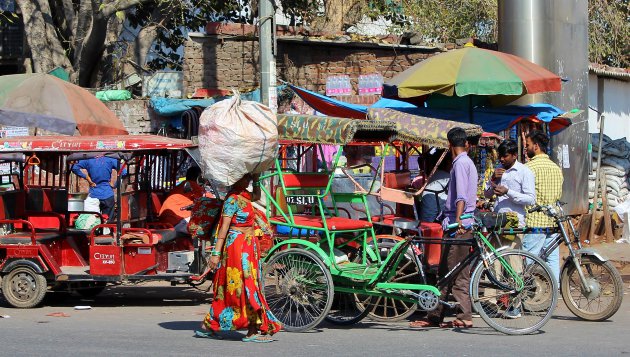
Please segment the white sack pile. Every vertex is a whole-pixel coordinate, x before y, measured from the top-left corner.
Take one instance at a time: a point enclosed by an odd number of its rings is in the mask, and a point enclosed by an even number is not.
[[[624,202],[628,197],[630,193],[628,186],[630,170],[630,143],[624,138],[613,140],[604,134],[602,146],[601,172],[606,175],[607,200],[610,206],[615,207]],[[592,134],[593,153],[592,151],[593,169],[597,170],[597,159],[599,143],[599,134]],[[595,184],[595,170],[589,177],[589,198],[591,202],[594,196]]]
[[[219,182],[225,185],[231,185],[248,173],[261,173],[272,166],[278,151],[278,141],[277,120],[275,114],[267,107],[257,102],[251,101],[241,101],[239,93],[235,93],[232,97],[214,104],[206,109],[200,117],[199,132],[199,146],[201,157],[200,165],[205,177]]]

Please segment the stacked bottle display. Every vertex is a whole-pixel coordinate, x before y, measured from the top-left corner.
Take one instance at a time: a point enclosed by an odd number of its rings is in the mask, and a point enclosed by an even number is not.
[[[352,94],[352,86],[350,81],[350,77],[346,75],[342,75],[338,76],[331,76],[327,78],[326,87],[326,96],[344,96]]]
[[[382,95],[383,78],[380,74],[376,73],[374,74],[360,75],[358,81],[358,87],[359,95]]]

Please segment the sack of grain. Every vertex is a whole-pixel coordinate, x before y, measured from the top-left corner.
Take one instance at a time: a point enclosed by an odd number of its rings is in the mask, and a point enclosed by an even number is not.
[[[225,185],[231,185],[248,173],[260,173],[272,166],[278,150],[278,143],[277,120],[275,114],[267,107],[257,102],[249,101],[241,101],[239,93],[235,92],[232,98],[221,101],[207,108],[200,117],[199,134],[199,146],[201,157],[200,165],[205,177],[219,182]]]

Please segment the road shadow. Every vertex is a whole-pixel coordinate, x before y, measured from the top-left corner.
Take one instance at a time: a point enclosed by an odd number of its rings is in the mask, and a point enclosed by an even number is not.
[[[565,316],[559,316],[555,315],[550,318],[552,319],[562,321],[572,321],[588,323],[592,323],[592,321],[585,320],[576,316],[569,315]],[[613,321],[609,319],[608,320],[598,321],[596,322],[601,323],[612,323]]]
[[[43,301],[38,307],[70,307],[78,305],[88,305],[94,307],[140,306],[193,306],[206,305],[210,303],[212,294],[189,286],[175,286],[126,285],[122,286],[109,286],[101,293],[94,297],[86,298],[82,297],[75,293],[64,292],[48,291]],[[0,307],[11,307],[0,294]]]
[[[192,332],[193,334],[195,330],[199,329],[201,324],[201,320],[199,321],[171,321],[158,323],[158,325],[164,329],[176,331],[183,331],[187,330]]]
[[[163,322],[156,324],[160,327],[167,330],[176,331],[190,331],[191,337],[199,339],[213,339],[211,338],[206,338],[195,335],[195,331],[200,329],[201,325],[201,321],[170,321],[168,322]],[[220,340],[231,342],[242,342],[242,338],[246,336],[245,330],[240,331],[227,331],[217,333],[223,338]]]

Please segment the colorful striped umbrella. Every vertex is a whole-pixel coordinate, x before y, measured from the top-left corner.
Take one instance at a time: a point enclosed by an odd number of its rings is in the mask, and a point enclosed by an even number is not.
[[[507,96],[521,96],[527,94],[546,92],[556,92],[561,90],[561,78],[543,67],[516,56],[500,52],[470,46],[440,54],[416,64],[389,80],[386,85],[396,87],[399,98],[408,98],[422,96],[435,93],[451,96],[463,97],[469,95],[492,96],[496,95]]]
[[[0,76],[0,109],[5,111],[0,117],[0,124],[6,125],[36,127],[57,133],[73,135],[77,129],[80,135],[126,135],[127,131],[122,123],[112,111],[87,90],[48,74],[35,73]]]

